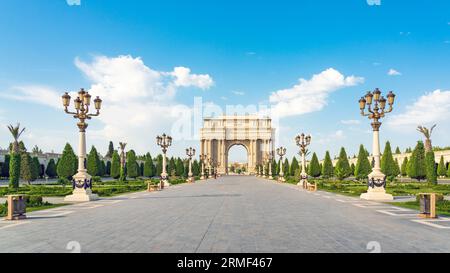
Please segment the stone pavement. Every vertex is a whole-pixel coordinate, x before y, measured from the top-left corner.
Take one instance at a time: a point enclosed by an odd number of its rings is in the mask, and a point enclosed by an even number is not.
[[[230,176],[204,182],[174,186],[161,192],[147,193],[142,192],[93,202],[61,207],[56,209],[30,213],[28,220],[17,222],[0,221],[0,252],[68,252],[72,250],[84,252],[289,252],[365,252],[379,248],[381,252],[450,252],[450,219],[430,220],[419,219],[414,211],[399,208],[386,204],[371,202],[324,192],[311,193],[300,190],[294,185],[282,184],[254,177]]]

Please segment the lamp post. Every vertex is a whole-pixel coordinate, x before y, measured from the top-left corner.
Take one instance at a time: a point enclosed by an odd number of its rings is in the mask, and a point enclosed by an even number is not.
[[[214,160],[210,157],[208,157],[208,178],[213,178],[213,166]]]
[[[386,176],[381,172],[380,155],[379,132],[381,125],[380,119],[384,117],[386,113],[392,112],[396,95],[391,90],[387,96],[387,100],[381,95],[381,91],[377,88],[372,92],[369,91],[366,95],[359,100],[359,104],[362,116],[366,116],[373,121],[371,125],[373,129],[373,148],[374,166],[371,173],[368,176],[368,192],[361,195],[361,199],[370,200],[393,200],[393,196],[386,193]],[[386,104],[387,102],[390,108],[386,109]],[[367,104],[367,114],[365,110]]]
[[[268,171],[269,177],[267,177],[271,180],[273,179],[272,168],[273,153],[271,152],[269,152],[268,155],[269,169],[269,173]]]
[[[311,141],[311,135],[307,135],[307,136],[303,133],[295,138],[296,144],[300,149],[301,158],[302,164],[302,169],[299,183],[296,185],[303,186],[303,188],[307,188],[308,180],[308,176],[306,170],[306,159],[307,147],[310,145]]]
[[[205,155],[200,155],[201,169],[201,175],[200,179],[203,180],[205,180],[205,166],[204,162],[206,157]]]
[[[267,159],[267,155],[264,155],[262,170],[262,177],[265,178],[266,178],[266,169]]]
[[[280,159],[280,169],[278,181],[281,182],[285,182],[284,174],[283,169],[283,158],[286,154],[286,148],[284,147],[279,147],[281,148],[277,148],[277,154],[279,155]]]
[[[65,113],[72,115],[74,118],[80,120],[77,124],[79,131],[79,142],[78,165],[78,172],[73,177],[73,194],[65,197],[65,201],[70,202],[83,202],[97,200],[98,196],[92,193],[92,177],[87,172],[85,167],[86,151],[86,130],[88,126],[85,120],[89,120],[95,116],[99,116],[102,103],[102,101],[98,96],[94,101],[94,105],[96,112],[90,114],[91,96],[88,92],[83,89],[81,89],[74,101],[75,112],[70,112],[68,108],[70,104],[71,96],[66,92],[62,97],[62,101]]]
[[[161,176],[161,180],[160,184],[162,188],[170,186],[170,184],[168,181],[168,177],[166,169],[166,154],[167,150],[172,144],[172,137],[165,134],[161,135],[163,136],[157,136],[156,141],[157,139],[157,145],[161,147],[162,148],[163,156],[163,163]]]
[[[126,157],[125,148],[127,144],[128,143],[119,142],[120,150],[121,148],[120,161],[120,180],[122,181],[126,180],[125,168],[126,164]]]
[[[194,181],[194,179],[192,171],[192,158],[195,154],[196,150],[191,147],[187,149],[186,150],[186,155],[188,156],[189,160],[189,169],[187,182],[189,183],[193,183]]]

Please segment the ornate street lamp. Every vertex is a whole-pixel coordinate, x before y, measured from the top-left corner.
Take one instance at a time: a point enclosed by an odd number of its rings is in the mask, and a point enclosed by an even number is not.
[[[268,153],[269,170],[268,172],[269,176],[268,178],[271,180],[273,179],[272,169],[273,153],[272,151]]]
[[[166,154],[167,150],[172,144],[172,137],[165,134],[161,135],[163,136],[157,136],[156,141],[157,141],[157,145],[161,147],[162,148],[163,156],[163,163],[161,177],[160,185],[161,187],[162,188],[170,186],[170,184],[168,180],[168,175],[166,169]]]
[[[268,159],[267,161],[267,157],[265,154],[264,156],[262,168],[262,175],[260,175],[264,178],[266,178],[266,166]]]
[[[213,158],[209,157],[208,158],[207,160],[208,164],[208,178],[213,178],[213,168],[214,162]]]
[[[199,159],[200,157],[201,169],[201,175],[200,179],[203,180],[205,180],[205,164],[206,156],[204,155],[200,155]]]
[[[283,167],[283,158],[286,154],[286,148],[284,147],[280,147],[276,149],[277,153],[280,158],[280,168],[278,180],[280,182],[285,182]]]
[[[359,104],[362,116],[366,116],[373,121],[371,125],[373,129],[373,150],[374,166],[371,173],[368,176],[368,192],[361,195],[361,199],[370,200],[393,200],[393,196],[386,193],[386,176],[381,172],[380,155],[379,132],[381,124],[380,119],[384,117],[386,113],[392,112],[396,95],[391,90],[387,96],[387,100],[382,96],[381,91],[377,88],[374,92],[369,92],[359,100]],[[386,110],[386,102],[390,106]],[[367,114],[365,110],[367,104]]]
[[[303,188],[307,188],[308,182],[308,176],[306,170],[306,153],[308,152],[307,148],[310,144],[312,139],[311,135],[307,135],[307,136],[303,133],[295,138],[296,144],[300,149],[300,153],[302,160],[301,159],[302,165],[302,169],[300,177],[300,182],[296,185],[303,186]]]
[[[62,101],[65,113],[72,115],[74,118],[80,120],[77,124],[79,131],[79,143],[78,166],[78,172],[73,177],[73,194],[65,197],[65,201],[70,202],[83,202],[97,200],[98,196],[92,193],[92,177],[87,172],[85,167],[86,153],[86,130],[88,126],[85,120],[90,120],[92,117],[99,116],[102,103],[102,101],[98,96],[94,101],[95,113],[90,113],[91,99],[91,95],[83,89],[81,89],[74,101],[75,112],[70,112],[68,108],[70,104],[71,96],[66,92],[62,97]]]
[[[188,156],[189,160],[189,170],[187,182],[189,183],[193,183],[195,180],[193,176],[192,169],[192,158],[195,154],[196,150],[191,147],[187,149],[186,150],[186,155]]]

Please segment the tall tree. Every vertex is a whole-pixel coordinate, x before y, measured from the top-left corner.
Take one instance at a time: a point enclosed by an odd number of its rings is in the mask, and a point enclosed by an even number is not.
[[[401,175],[403,176],[407,176],[408,174],[408,159],[409,158],[405,157],[402,163],[401,168]]]
[[[449,163],[447,173],[447,177],[450,177],[450,165]]]
[[[92,176],[99,176],[101,171],[100,162],[99,156],[97,151],[95,147],[93,145],[88,155],[87,160],[87,172]]]
[[[32,149],[32,154],[35,155],[41,155],[43,153],[41,149],[39,149],[39,148],[36,144]]]
[[[361,143],[359,150],[358,156],[357,163],[355,167],[355,171],[354,174],[357,179],[362,180],[367,178],[372,169],[371,164],[368,158],[368,156],[369,156],[367,151]]]
[[[316,178],[320,176],[321,175],[321,171],[319,161],[317,156],[316,153],[313,153],[311,160],[308,167],[308,174],[311,176]]]
[[[429,152],[432,151],[432,147],[431,136],[433,131],[436,126],[437,125],[434,125],[429,129],[423,126],[418,126],[417,130],[423,134],[425,138],[425,152]]]
[[[333,177],[334,173],[334,169],[329,151],[326,151],[326,152],[322,168],[322,176],[325,178],[329,178]]]
[[[0,172],[1,170],[1,174],[0,176],[6,178],[8,177],[9,179],[9,171],[10,159],[10,155],[8,154],[7,153],[4,157],[4,162],[2,166]]]
[[[111,161],[107,161],[106,164],[105,171],[105,175],[107,176],[111,176]],[[114,155],[114,152],[113,153]]]
[[[431,150],[432,151],[427,151],[425,157],[426,170],[426,174],[427,182],[431,184],[437,184],[437,176],[435,160],[435,156],[433,151]]]
[[[152,177],[156,174],[153,173],[153,160],[150,154],[151,153],[147,153],[145,157],[144,168],[144,172],[143,176],[148,177]]]
[[[59,178],[71,179],[72,176],[76,173],[77,169],[77,158],[72,148],[69,143],[67,143],[64,148],[63,153],[57,164],[57,173]]]
[[[163,157],[160,153],[157,157],[156,171],[156,175],[159,176],[161,175],[163,167]]]
[[[392,154],[391,146],[389,141],[387,141],[385,147],[381,160],[381,170],[386,176],[389,181],[393,181],[394,179],[398,174],[395,161]]]
[[[446,166],[444,160],[444,158],[441,154],[439,165],[438,163],[437,174],[441,177],[447,176],[446,175]]]
[[[111,168],[111,177],[115,179],[117,179],[120,177],[121,171],[120,161],[120,157],[117,150],[116,149],[113,153],[112,157]]]
[[[32,160],[31,165],[32,177],[32,181],[39,179],[40,173],[41,166],[37,157],[33,157]]]
[[[291,176],[295,176],[296,170],[299,169],[300,169],[299,163],[296,157],[294,156],[291,162],[291,164],[289,170],[289,175]]]
[[[32,159],[29,153],[21,153],[20,174],[20,178],[25,181],[29,184],[33,180]]]
[[[425,156],[425,152],[424,145],[422,141],[418,141],[418,142],[415,148],[412,153],[411,157],[408,163],[408,176],[415,179],[422,180],[422,179],[426,178],[426,171]]]
[[[99,167],[100,167],[99,170],[99,176],[103,177],[104,175],[105,177],[106,171],[106,165],[104,161],[100,159],[99,160],[99,164],[100,162]]]
[[[344,147],[342,147],[340,151],[339,157],[335,168],[335,176],[340,180],[342,180],[350,176],[351,174],[351,170],[347,155]]]
[[[289,176],[290,175],[289,170],[290,169],[289,160],[286,158],[283,164],[283,170],[285,177]],[[261,165],[261,169],[262,171],[262,167]]]
[[[179,158],[177,158],[175,165],[175,175],[178,176],[183,176],[184,172],[184,168],[183,161]]]
[[[50,178],[52,178],[56,177],[57,173],[56,172],[56,166],[54,158],[50,159],[47,165],[46,171],[46,175]]]
[[[127,158],[126,162],[127,172],[127,176],[131,178],[135,178],[139,176],[139,172],[137,163],[136,159],[136,155],[134,151],[135,150],[131,150],[127,152]]]
[[[176,174],[176,162],[174,158],[175,157],[171,157],[169,161],[169,163],[167,167],[167,173],[171,176],[175,176]]]
[[[25,130],[25,128],[20,129],[20,123],[15,126],[9,125],[8,129],[12,136],[14,140],[11,146],[10,150],[10,154],[9,177],[9,186],[16,189],[19,187],[21,158],[19,144],[19,139],[22,134]]]
[[[192,171],[194,176],[198,176],[200,175],[201,169],[199,162],[196,160],[194,160],[192,164]]]
[[[114,146],[112,141],[109,142],[108,151],[106,155],[107,158],[112,158],[114,151]]]
[[[399,176],[401,174],[400,167],[397,157],[395,160],[395,176]]]
[[[144,172],[144,169],[145,165],[142,161],[139,165],[139,176],[143,176]]]
[[[401,154],[400,148],[397,146],[395,152],[395,154]]]

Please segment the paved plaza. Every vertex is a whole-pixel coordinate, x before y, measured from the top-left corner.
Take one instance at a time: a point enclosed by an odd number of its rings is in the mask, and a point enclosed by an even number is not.
[[[29,213],[29,219],[19,222],[0,221],[0,252],[68,252],[74,247],[82,252],[280,252],[368,252],[374,249],[384,252],[450,252],[450,219],[424,220],[417,217],[417,212],[387,205],[323,192],[311,193],[298,189],[295,185],[282,184],[254,177],[240,176],[230,176],[204,182],[174,186],[161,192],[148,193],[142,192],[93,202],[67,206],[51,210]]]

